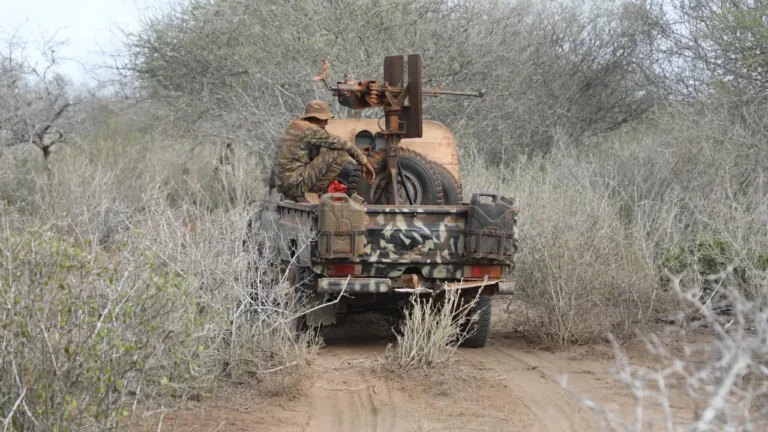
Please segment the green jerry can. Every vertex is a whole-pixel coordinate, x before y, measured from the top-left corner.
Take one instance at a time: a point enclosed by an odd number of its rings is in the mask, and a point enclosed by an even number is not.
[[[323,259],[342,258],[353,258],[363,254],[365,243],[365,227],[367,218],[364,206],[359,202],[350,198],[345,194],[332,193],[323,195],[320,200],[318,219],[318,256]]]
[[[502,260],[508,260],[517,252],[517,237],[516,218],[519,208],[513,200],[497,194],[474,194],[471,199],[468,217],[466,250],[469,257],[476,258],[486,258]]]

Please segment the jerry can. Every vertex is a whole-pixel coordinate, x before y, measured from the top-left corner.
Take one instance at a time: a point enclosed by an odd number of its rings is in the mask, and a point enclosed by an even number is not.
[[[361,203],[351,199],[346,194],[336,193],[322,195],[319,203],[318,222],[318,256],[323,259],[338,258],[352,258],[363,254],[365,242],[365,231],[366,217],[365,208]]]
[[[473,194],[468,215],[466,252],[468,256],[474,258],[509,259],[517,251],[517,239],[516,218],[519,208],[515,205],[514,200],[502,196],[498,194]]]

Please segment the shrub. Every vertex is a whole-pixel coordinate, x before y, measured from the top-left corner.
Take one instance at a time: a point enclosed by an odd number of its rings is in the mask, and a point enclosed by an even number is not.
[[[273,263],[251,261],[253,253],[242,246],[250,210],[240,196],[218,207],[207,203],[213,194],[202,176],[195,187],[170,195],[173,186],[164,182],[183,170],[184,163],[173,156],[173,146],[155,144],[150,138],[107,134],[87,145],[78,142],[55,156],[48,175],[21,154],[9,154],[0,177],[0,188],[11,199],[0,201],[0,312],[3,317],[0,339],[6,341],[0,357],[0,422],[6,416],[17,429],[99,430],[132,424],[142,405],[182,405],[186,397],[198,397],[213,392],[220,383],[258,382],[266,393],[296,394],[302,390],[317,339],[295,337],[290,318],[300,313],[301,304],[291,301],[296,292],[283,275],[248,284],[254,274],[272,273]],[[253,289],[282,300],[265,308],[253,301]],[[248,178],[234,176],[238,190],[248,189]],[[127,147],[146,150],[128,154]]]
[[[680,304],[668,293],[668,280],[662,273],[665,268],[675,275],[684,274],[686,286],[711,287],[702,275],[721,272],[733,264],[746,296],[754,296],[754,280],[758,279],[768,248],[768,210],[764,197],[768,182],[765,147],[766,134],[758,113],[749,108],[737,113],[726,103],[708,102],[689,106],[673,105],[660,108],[644,122],[593,141],[588,149],[574,150],[567,146],[551,158],[506,163],[500,169],[488,169],[467,151],[463,152],[462,179],[466,193],[494,191],[519,199],[520,248],[515,275],[520,299],[525,301],[531,314],[514,321],[529,335],[548,346],[586,342],[620,323],[626,330],[616,335],[621,339],[634,333],[634,328],[661,312],[665,316]],[[567,334],[555,343],[552,334]],[[750,128],[743,125],[744,118],[749,119]]]
[[[527,314],[511,318],[517,327],[546,347],[559,348],[567,345],[586,343],[602,338],[611,331],[631,338],[637,325],[645,323],[660,306],[660,290],[655,287],[653,267],[639,241],[640,233],[634,227],[623,224],[619,204],[606,199],[600,192],[561,178],[561,161],[546,164],[544,172],[530,165],[517,166],[506,182],[496,180],[493,171],[483,176],[473,175],[464,178],[468,186],[475,190],[483,183],[508,196],[517,196],[521,209],[519,217],[520,251],[516,257],[515,276],[519,298],[526,304]]]
[[[735,254],[731,245],[725,240],[721,238],[703,237],[693,245],[687,247],[679,245],[665,255],[662,260],[662,272],[667,272],[674,275],[682,275],[689,272],[701,282],[707,275],[716,274],[726,271],[729,265],[735,262]],[[669,283],[669,279],[665,279],[665,283]]]
[[[389,365],[401,371],[430,368],[434,368],[445,365],[450,359],[458,347],[468,335],[463,330],[469,322],[478,318],[467,314],[477,302],[477,297],[473,298],[462,297],[458,290],[446,291],[444,295],[437,298],[414,295],[407,307],[401,329],[396,335],[397,341],[396,345],[388,345],[386,352],[386,359]]]
[[[768,426],[766,406],[768,402],[768,350],[764,340],[768,332],[768,274],[756,281],[752,291],[759,293],[753,300],[744,296],[732,273],[725,272],[708,277],[723,286],[724,299],[710,302],[702,300],[699,288],[686,289],[681,286],[679,279],[673,279],[672,288],[681,301],[699,313],[701,321],[681,327],[669,327],[669,336],[681,335],[697,329],[711,338],[705,342],[686,345],[683,350],[672,350],[666,340],[655,333],[646,338],[647,351],[653,356],[653,364],[647,367],[630,364],[625,353],[615,343],[616,361],[614,372],[616,380],[625,386],[636,402],[634,410],[623,410],[634,415],[621,415],[578,395],[581,401],[596,412],[604,427],[612,430],[635,431],[645,430],[649,426],[663,424],[666,430],[726,431],[763,430]],[[719,313],[725,305],[730,312],[724,315]],[[679,403],[682,398],[688,399],[693,403]],[[563,385],[567,386],[567,377],[563,378]],[[656,416],[652,412],[661,412]]]
[[[469,3],[444,0],[387,0],[373,7],[365,0],[341,0],[335,7],[353,13],[339,14],[323,2],[243,2],[227,0],[212,2],[195,0],[148,15],[139,31],[126,37],[126,75],[171,118],[176,133],[230,139],[260,153],[270,153],[287,119],[299,114],[307,100],[317,98],[320,87],[310,80],[326,58],[332,67],[329,83],[347,73],[353,79],[374,79],[381,76],[381,63],[386,55],[418,52],[424,54],[424,85],[479,90],[490,85],[503,91],[490,91],[479,105],[464,99],[425,101],[426,116],[448,124],[462,124],[461,135],[473,137],[477,152],[493,165],[516,153],[547,154],[561,141],[583,142],[582,138],[612,130],[642,115],[655,97],[644,53],[649,33],[632,24],[632,17],[622,3],[579,5],[561,1],[547,2],[477,0]],[[371,111],[351,114],[358,117],[376,115]],[[445,37],[444,34],[462,34],[462,38]],[[387,44],[381,44],[380,36],[387,34]]]
[[[667,253],[661,263],[661,268],[665,275],[661,280],[663,284],[669,284],[672,280],[668,275],[680,278],[685,286],[699,286],[705,295],[715,295],[712,291],[720,288],[710,282],[709,275],[730,272],[733,276],[732,283],[736,284],[748,298],[752,298],[757,294],[754,290],[755,283],[761,279],[766,269],[765,253],[755,252],[749,247],[738,250],[736,245],[723,238],[703,237],[693,245],[687,247],[680,245]]]
[[[0,408],[8,423],[18,430],[60,430],[104,429],[119,426],[130,419],[138,396],[169,395],[181,397],[208,387],[215,375],[216,359],[206,354],[218,343],[208,324],[216,310],[201,312],[191,289],[189,279],[162,268],[153,253],[137,249],[121,251],[119,260],[113,263],[102,263],[103,257],[90,255],[67,240],[43,228],[18,231],[5,224],[4,229],[12,233],[0,242],[3,272],[0,281],[3,350],[0,354],[0,386],[3,390]]]

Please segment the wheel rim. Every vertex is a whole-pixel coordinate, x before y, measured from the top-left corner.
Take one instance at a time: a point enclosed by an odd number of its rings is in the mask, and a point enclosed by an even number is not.
[[[391,189],[389,180],[389,176],[385,174],[379,177],[375,182],[371,191],[371,196],[379,198],[373,204],[387,204]],[[408,190],[415,206],[422,202],[423,192],[421,185],[413,174],[403,169],[402,174],[405,179]],[[397,184],[398,182],[398,205],[409,205],[408,198],[406,194],[406,190],[403,186],[403,182],[398,173]]]

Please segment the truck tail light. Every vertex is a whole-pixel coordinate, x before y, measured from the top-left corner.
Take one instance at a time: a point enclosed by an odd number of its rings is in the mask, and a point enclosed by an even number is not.
[[[353,275],[358,272],[356,272],[356,265],[352,264],[329,264],[328,276],[344,276]]]
[[[502,274],[501,266],[465,266],[464,277],[477,278],[483,278],[487,276],[489,278],[501,278]]]

